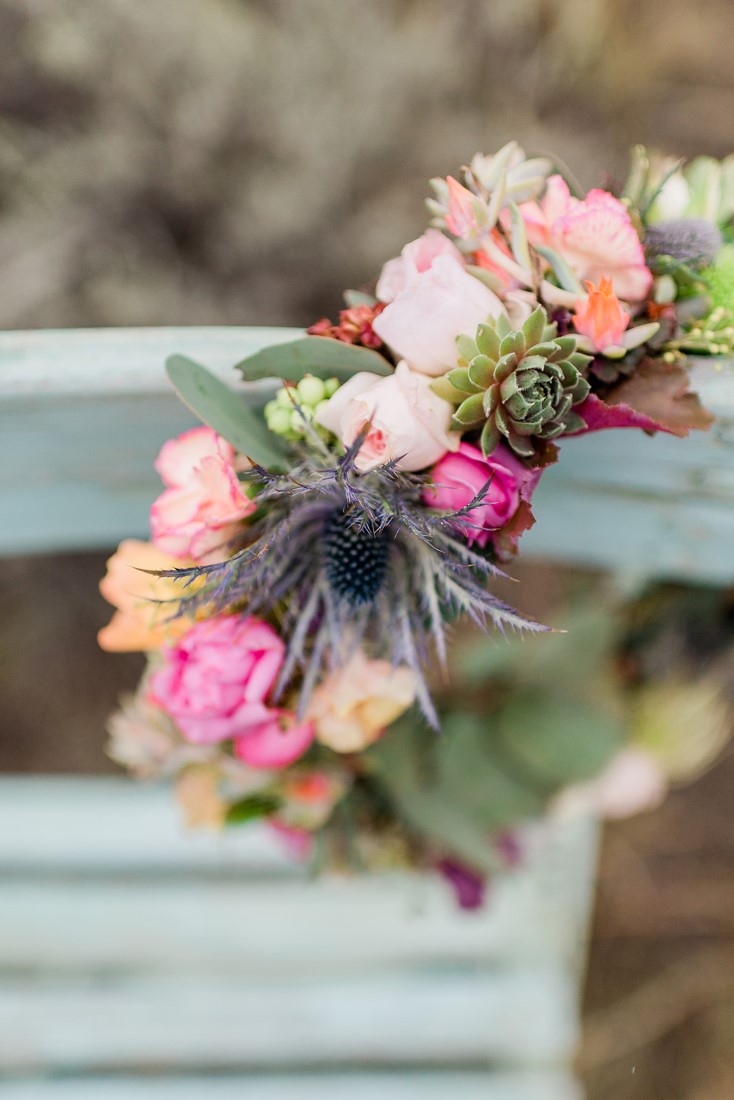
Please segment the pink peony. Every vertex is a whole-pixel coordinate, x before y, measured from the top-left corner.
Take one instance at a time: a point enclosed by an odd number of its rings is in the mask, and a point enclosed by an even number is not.
[[[336,434],[346,447],[350,446],[369,424],[369,430],[355,461],[358,469],[365,470],[397,458],[399,468],[408,471],[421,470],[436,462],[442,455],[458,446],[459,437],[450,431],[453,409],[449,403],[432,392],[429,377],[410,370],[406,362],[400,362],[393,375],[383,377],[360,371],[338,389],[316,416],[316,422]]]
[[[151,527],[153,544],[161,551],[178,559],[189,559],[197,563],[214,561],[222,556],[227,543],[236,536],[242,520],[256,508],[244,492],[236,474],[234,448],[209,428],[199,426],[164,444],[156,461],[156,467],[167,488],[151,507]]]
[[[448,255],[463,265],[463,257],[458,248],[439,229],[429,228],[422,236],[406,244],[399,257],[390,260],[384,265],[376,287],[377,298],[383,303],[389,303],[415,281],[420,274],[428,270],[439,256]]]
[[[478,324],[503,313],[503,307],[498,297],[476,278],[467,272],[462,260],[453,255],[443,252],[434,258],[429,267],[412,276],[373,323],[373,330],[398,356],[406,360],[413,369],[427,375],[439,376],[456,366],[458,357],[455,339],[462,334],[474,336]]]
[[[550,247],[566,260],[578,278],[599,284],[603,276],[609,278],[616,296],[626,301],[638,302],[644,299],[652,284],[652,275],[645,263],[644,249],[624,204],[607,191],[596,189],[589,191],[583,201],[573,197],[561,176],[556,175],[549,178],[545,194],[540,203],[525,203],[521,208],[531,244]]]
[[[311,724],[297,724],[289,713],[267,705],[266,700],[273,687],[284,660],[284,644],[269,624],[251,617],[219,616],[195,624],[176,644],[163,650],[164,665],[150,677],[150,698],[170,715],[185,739],[198,745],[234,739],[236,755],[253,767],[282,767],[302,755],[314,738]]]
[[[494,532],[504,527],[514,516],[522,500],[529,502],[540,477],[541,471],[528,469],[503,443],[497,446],[490,457],[485,459],[479,449],[462,441],[457,453],[444,456],[431,471],[433,484],[425,490],[423,499],[432,508],[456,512],[469,504],[491,477],[491,483],[481,503],[457,521],[470,544],[475,543],[484,548],[491,539]]]

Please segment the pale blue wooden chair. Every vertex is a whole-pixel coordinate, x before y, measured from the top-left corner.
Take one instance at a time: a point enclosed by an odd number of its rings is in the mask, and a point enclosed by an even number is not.
[[[578,1039],[579,997],[595,865],[596,825],[587,821],[560,829],[541,859],[499,884],[487,911],[470,916],[455,911],[443,886],[406,875],[308,883],[262,831],[243,830],[221,838],[183,835],[167,792],[121,779],[10,778],[0,781],[0,1071],[3,1100],[228,1100],[252,1095],[265,1100],[363,1100],[384,1095],[392,1100],[574,1100],[581,1096],[570,1067]],[[7,554],[105,548],[125,536],[145,534],[149,502],[160,489],[151,463],[162,441],[193,423],[167,385],[162,364],[171,351],[187,353],[227,379],[230,365],[264,345],[296,334],[286,329],[186,328],[0,334],[0,552]],[[560,464],[546,475],[537,498],[538,526],[525,538],[524,554],[625,571],[636,576],[667,575],[730,583],[734,569],[734,372],[701,361],[696,367],[696,386],[720,418],[711,435],[679,440],[617,432],[566,442]]]

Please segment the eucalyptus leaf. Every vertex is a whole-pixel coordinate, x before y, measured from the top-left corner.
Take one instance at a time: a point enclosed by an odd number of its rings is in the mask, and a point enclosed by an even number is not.
[[[342,383],[358,372],[367,372],[387,377],[393,373],[393,367],[383,356],[370,349],[322,336],[305,336],[296,340],[264,348],[238,363],[236,367],[248,381],[276,377],[288,381],[298,382],[307,372],[323,379],[337,377]]]
[[[287,455],[283,442],[268,430],[262,417],[251,407],[246,398],[234,392],[202,366],[189,358],[174,354],[167,360],[166,367],[168,377],[182,401],[207,425],[229,442],[238,451],[259,465],[266,467],[281,465]]]
[[[535,777],[539,784],[563,785],[592,778],[600,772],[622,745],[623,735],[621,724],[615,716],[600,706],[562,696],[553,697],[545,693],[526,692],[511,698],[497,716],[498,729],[503,745],[528,775]]]

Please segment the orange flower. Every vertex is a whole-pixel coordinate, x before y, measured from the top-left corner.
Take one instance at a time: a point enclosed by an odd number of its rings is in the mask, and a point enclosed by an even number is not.
[[[613,289],[611,279],[602,275],[598,289],[592,282],[585,282],[589,297],[578,302],[573,322],[575,329],[579,334],[588,338],[594,351],[599,352],[620,347],[626,330],[630,321],[630,314],[624,310]]]
[[[174,579],[156,577],[140,570],[164,570],[189,564],[163,553],[150,543],[129,539],[123,541],[107,563],[107,573],[100,583],[100,591],[104,598],[117,609],[108,625],[98,632],[98,642],[101,648],[110,652],[146,651],[160,648],[166,643],[182,635],[191,625],[190,618],[183,616],[167,623],[176,607],[149,602],[153,600],[168,600],[181,594]]]

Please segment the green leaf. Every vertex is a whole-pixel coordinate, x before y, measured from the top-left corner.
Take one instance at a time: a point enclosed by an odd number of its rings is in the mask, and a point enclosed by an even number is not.
[[[263,419],[254,411],[243,397],[230,389],[201,365],[181,355],[173,355],[168,358],[166,365],[168,377],[182,401],[207,425],[228,441],[239,452],[259,465],[267,467],[280,465],[288,453],[282,441],[268,430]]]
[[[235,825],[244,824],[262,817],[268,816],[275,812],[280,806],[280,800],[272,795],[260,793],[248,796],[231,805],[226,812],[225,825]]]
[[[305,336],[294,341],[270,346],[259,351],[237,364],[236,367],[248,381],[276,377],[289,381],[299,381],[307,372],[323,379],[335,377],[344,382],[360,371],[385,376],[392,375],[394,368],[386,359],[375,351],[361,346],[348,344],[328,337],[314,336]]]
[[[552,697],[545,693],[528,693],[512,698],[498,715],[498,727],[503,746],[529,775],[536,777],[538,782],[553,787],[592,778],[602,770],[624,741],[620,722],[602,706],[561,696]]]
[[[466,398],[466,393],[455,388],[448,379],[446,374],[433,380],[430,384],[430,389],[438,396],[450,403],[456,405],[460,404]]]
[[[346,305],[350,308],[365,306],[373,307],[377,302],[375,296],[364,291],[348,289],[343,292],[343,295]]]

